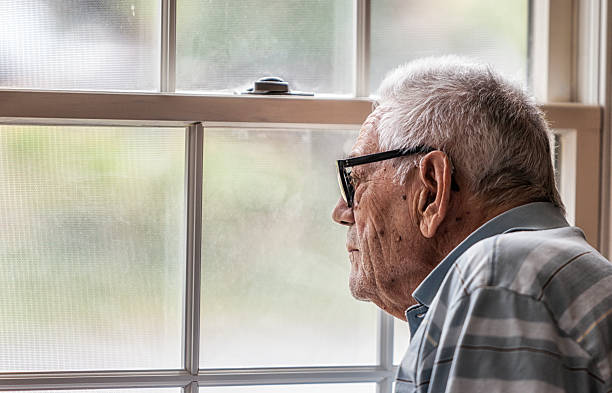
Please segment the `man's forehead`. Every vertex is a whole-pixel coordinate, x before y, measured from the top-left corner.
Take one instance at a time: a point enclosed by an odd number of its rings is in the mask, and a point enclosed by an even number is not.
[[[378,140],[378,126],[382,112],[377,107],[367,118],[361,126],[359,134],[351,152],[349,156],[358,156],[378,152],[379,147]]]

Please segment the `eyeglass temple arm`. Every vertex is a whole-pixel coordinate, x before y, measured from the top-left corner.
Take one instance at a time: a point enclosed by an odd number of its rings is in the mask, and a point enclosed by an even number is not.
[[[399,149],[378,153],[351,158],[340,160],[338,160],[338,165],[343,167],[347,167],[365,164],[402,156],[420,153],[428,153],[437,149],[433,148],[420,146],[416,148],[404,150],[405,149]]]

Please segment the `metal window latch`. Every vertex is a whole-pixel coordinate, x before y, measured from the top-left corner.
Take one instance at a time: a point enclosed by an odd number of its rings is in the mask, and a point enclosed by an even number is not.
[[[263,77],[254,82],[254,87],[250,88],[240,94],[274,95],[290,95],[309,96],[313,96],[315,93],[310,92],[291,91],[287,82],[280,78],[276,77]]]

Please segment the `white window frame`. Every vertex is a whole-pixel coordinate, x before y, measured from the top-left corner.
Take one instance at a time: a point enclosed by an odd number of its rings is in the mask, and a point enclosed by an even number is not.
[[[236,97],[216,96],[26,91],[0,91],[0,124],[143,126],[183,126],[186,130],[186,162],[187,230],[186,277],[183,342],[183,370],[65,372],[37,373],[0,373],[0,390],[19,389],[51,389],[153,387],[183,387],[186,393],[197,391],[198,386],[217,386],[312,383],[345,383],[364,382],[377,383],[381,392],[390,392],[394,372],[393,359],[393,318],[382,311],[378,312],[377,359],[374,365],[327,367],[291,367],[219,369],[199,369],[200,293],[202,210],[203,134],[205,126],[236,125],[246,127],[264,124],[269,126],[338,125],[358,128],[371,110],[372,102],[368,99],[332,99],[242,96]]]
[[[612,31],[610,11],[607,0],[530,0],[532,58],[530,79],[537,101],[545,103],[547,117],[553,128],[560,135],[561,147],[561,194],[567,208],[569,222],[582,228],[590,244],[599,249],[601,253],[609,258],[612,250],[612,211],[610,207],[612,163],[610,157],[612,142],[610,135],[612,90],[607,76],[612,69],[612,52],[607,38]]]
[[[187,257],[183,343],[183,368],[173,370],[0,373],[0,390],[162,387],[180,387],[187,393],[197,393],[199,386],[228,386],[239,385],[376,382],[378,393],[391,393],[395,369],[393,362],[393,317],[381,311],[378,315],[377,360],[375,365],[330,367],[292,367],[217,369],[199,369],[200,296],[203,129],[215,123],[240,123],[246,126],[259,123],[293,126],[297,124],[321,124],[359,126],[372,109],[369,93],[369,40],[370,0],[355,0],[355,99],[307,97],[260,97],[256,96],[186,95],[175,94],[176,26],[176,0],[160,0],[162,5],[162,43],[160,93],[144,94],[48,91],[0,90],[0,124],[182,126],[186,128]],[[611,164],[604,153],[602,167],[599,153],[610,150],[609,130],[602,133],[604,122],[609,129],[611,117],[607,109],[602,123],[602,104],[610,102],[610,93],[602,81],[608,53],[604,34],[609,31],[607,0],[532,0],[532,45],[536,49],[531,67],[534,87],[546,117],[561,136],[562,194],[568,206],[568,216],[583,228],[590,243],[610,249],[609,228],[612,222],[612,215],[607,207],[612,186],[608,180]],[[598,53],[595,61],[578,61],[579,53]],[[595,20],[596,27],[586,27]]]

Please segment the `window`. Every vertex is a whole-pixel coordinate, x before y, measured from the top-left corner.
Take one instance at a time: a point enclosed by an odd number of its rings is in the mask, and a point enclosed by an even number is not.
[[[346,243],[343,231],[329,225],[329,208],[335,204],[337,181],[329,164],[333,157],[344,155],[343,146],[350,146],[355,138],[355,129],[322,127],[290,128],[281,127],[265,128],[241,127],[235,125],[230,127],[204,126],[202,221],[202,280],[200,324],[200,368],[316,366],[356,366],[376,363],[376,309],[370,304],[355,304],[347,290],[348,266],[344,250],[337,246]]]
[[[161,3],[147,0],[122,0],[92,1],[70,0],[62,1],[27,0],[16,2],[1,2],[0,11],[0,86],[5,88],[134,91],[159,91],[160,52],[161,46],[160,20]]]
[[[455,52],[490,61],[522,80],[529,78],[534,91],[546,91],[545,101],[554,96],[556,84],[575,83],[553,72],[572,50],[558,43],[556,9],[543,7],[539,1],[504,1],[494,8],[485,0],[458,0],[449,13],[414,2],[373,0],[319,1],[84,1],[31,0],[0,5],[0,215],[0,290],[10,317],[0,321],[0,384],[12,390],[99,389],[141,392],[277,392],[391,392],[394,371],[408,340],[406,328],[370,304],[353,301],[347,289],[348,263],[343,251],[344,230],[330,222],[329,213],[337,196],[333,160],[349,150],[360,123],[372,109],[369,97],[388,69],[415,56]],[[595,245],[600,241],[599,194],[579,191],[599,189],[599,163],[600,106],[543,103],[542,108],[559,133],[560,184],[576,221]],[[239,95],[256,77],[276,75],[288,80],[292,89],[315,92],[315,97],[258,97]],[[543,14],[550,17],[550,24],[539,23]]]
[[[1,337],[0,370],[13,372],[34,371],[162,369],[180,368],[182,361],[181,341],[182,333],[181,313],[183,292],[185,228],[183,221],[184,207],[184,129],[165,127],[0,126],[0,244],[0,292],[5,316],[0,323]]]
[[[512,78],[523,82],[527,82],[528,54],[528,1],[503,1],[493,2],[466,0],[445,1],[437,0],[424,2],[395,0],[371,0],[371,52],[370,91],[375,92],[386,72],[401,63],[418,58],[451,54],[459,54],[476,58],[491,63],[500,71]]]
[[[195,92],[200,91],[243,91],[252,85],[253,81],[262,76],[277,76],[291,82],[292,89],[302,91],[313,91],[319,93],[352,94],[352,80],[354,36],[353,31],[354,17],[352,0],[327,1],[275,0],[266,1],[252,0],[238,2],[190,0],[177,2],[176,83],[177,91]]]

